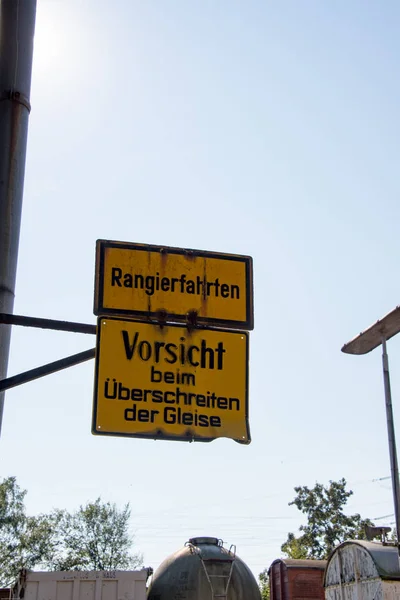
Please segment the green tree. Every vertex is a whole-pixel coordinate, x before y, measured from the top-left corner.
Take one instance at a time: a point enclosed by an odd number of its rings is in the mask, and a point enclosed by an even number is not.
[[[50,515],[43,514],[36,517],[26,516],[24,500],[27,492],[19,488],[15,477],[10,477],[0,482],[0,587],[7,587],[15,582],[21,569],[78,570],[107,570],[135,568],[142,565],[142,556],[131,552],[133,538],[129,533],[130,508],[128,504],[120,510],[115,505],[108,502],[103,503],[100,498],[72,513],[65,510],[55,510]]]
[[[107,570],[136,568],[142,566],[142,556],[131,552],[133,538],[129,533],[129,521],[131,513],[129,503],[120,510],[111,502],[102,503],[99,497],[95,502],[82,506],[74,513],[60,510],[53,512],[53,518],[58,525],[54,541],[54,552],[51,560],[47,562],[48,568],[59,570]]]
[[[302,536],[297,538],[293,533],[289,533],[286,542],[281,546],[281,550],[289,557],[293,559],[305,559],[309,558],[308,553],[309,549],[305,541]]]
[[[318,483],[311,489],[306,486],[295,487],[296,497],[288,505],[295,505],[307,518],[307,523],[299,527],[301,535],[296,537],[293,533],[289,533],[286,542],[281,546],[281,550],[290,558],[303,558],[324,559],[328,557],[336,545],[347,539],[365,539],[364,527],[373,523],[368,519],[362,519],[359,514],[347,515],[343,512],[343,508],[347,502],[348,498],[354,493],[350,490],[346,490],[347,481],[343,478],[338,481],[330,481],[327,487]]]
[[[259,574],[259,586],[262,600],[270,600],[270,591],[269,582],[268,569],[264,569],[264,571],[263,572]]]
[[[0,586],[6,587],[15,581],[21,568],[32,568],[37,564],[49,557],[50,548],[47,543],[48,538],[52,536],[52,526],[51,521],[44,514],[37,517],[30,517],[26,516],[24,501],[26,491],[20,489],[14,477],[9,477],[0,482]]]

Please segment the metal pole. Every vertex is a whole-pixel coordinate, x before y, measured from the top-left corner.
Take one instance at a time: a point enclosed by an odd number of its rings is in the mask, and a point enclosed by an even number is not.
[[[392,486],[394,503],[396,526],[397,545],[400,549],[400,490],[398,464],[393,417],[390,381],[388,356],[386,348],[386,340],[384,336],[382,339],[382,358],[385,396],[387,423],[388,437],[390,458],[392,482]]]
[[[36,9],[36,0],[0,0],[0,313],[13,313],[23,191],[29,112],[34,33]],[[9,354],[11,325],[0,325],[0,379],[6,378]],[[1,431],[4,403],[4,392],[0,392],[0,435]]]

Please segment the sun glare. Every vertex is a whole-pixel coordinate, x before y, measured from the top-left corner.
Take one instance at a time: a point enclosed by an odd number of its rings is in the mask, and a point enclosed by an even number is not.
[[[78,47],[82,45],[83,34],[82,27],[74,14],[70,3],[59,0],[48,1],[44,0],[37,5],[37,10],[34,45],[34,67],[36,75],[49,74],[59,67],[65,72],[77,67],[79,63]]]
[[[53,66],[60,60],[62,60],[62,56],[66,49],[66,40],[61,30],[60,20],[57,16],[56,12],[51,4],[47,3],[40,9],[38,5],[35,31],[34,46],[34,62],[36,70],[46,71]],[[59,3],[54,3],[59,6]]]

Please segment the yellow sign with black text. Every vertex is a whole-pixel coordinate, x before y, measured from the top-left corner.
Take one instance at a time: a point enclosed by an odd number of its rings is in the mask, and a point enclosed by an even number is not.
[[[251,443],[248,418],[248,333],[227,330],[191,329],[177,325],[160,326],[156,324],[113,318],[98,318],[95,381],[92,433],[99,435],[112,435],[186,441],[209,441],[221,437],[227,437],[244,444]]]
[[[188,322],[197,325],[221,326],[249,330],[253,329],[253,300],[252,259],[248,256],[226,254],[184,249],[98,240],[96,248],[96,272],[94,314],[99,315],[127,316],[145,319],[152,317],[163,321]]]

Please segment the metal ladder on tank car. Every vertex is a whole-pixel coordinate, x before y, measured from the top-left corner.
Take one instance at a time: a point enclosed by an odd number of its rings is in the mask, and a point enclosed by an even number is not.
[[[225,563],[230,562],[230,569],[228,575],[214,575],[210,574],[207,570],[206,564],[208,561],[203,559],[200,552],[197,552],[203,566],[204,570],[211,589],[212,596],[212,600],[219,599],[223,600],[227,600],[228,595],[228,591],[231,579],[236,553],[236,545],[231,545],[229,549],[229,554],[232,555],[232,560],[228,561],[212,561],[214,565],[216,562]],[[224,593],[215,593],[215,592],[212,580],[216,579],[220,580],[223,579],[225,580]]]

